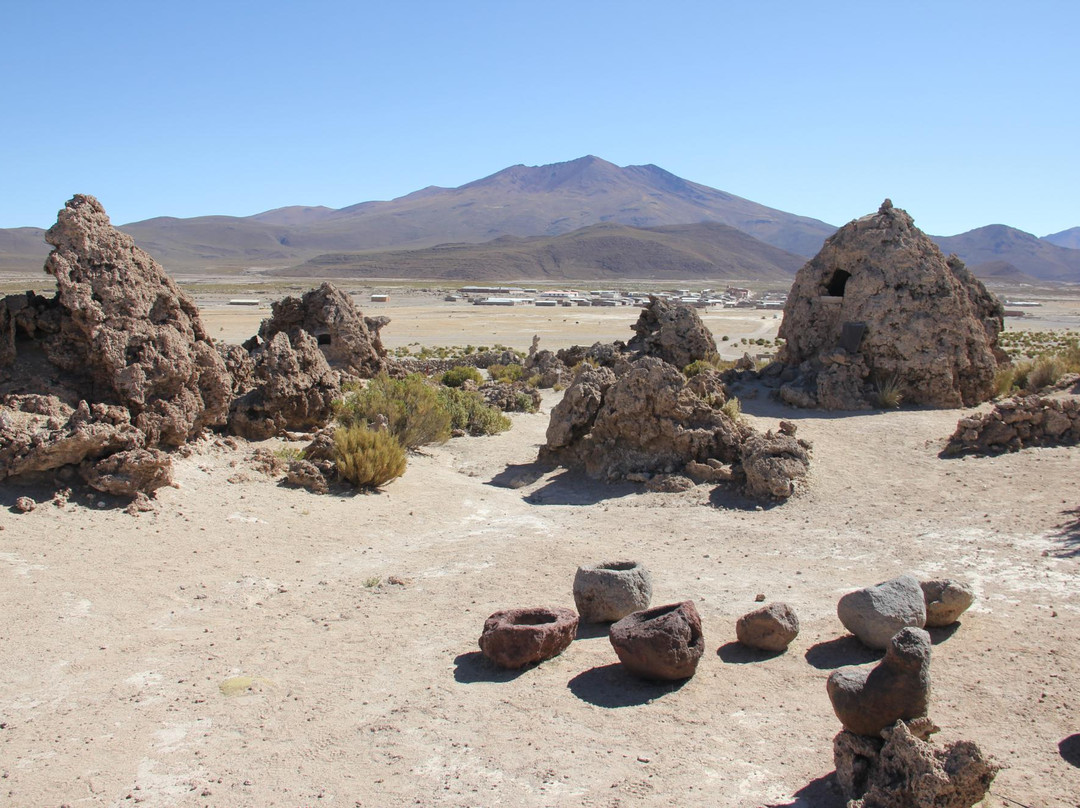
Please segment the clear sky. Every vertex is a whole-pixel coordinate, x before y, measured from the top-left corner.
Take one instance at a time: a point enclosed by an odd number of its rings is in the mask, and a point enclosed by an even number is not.
[[[593,154],[620,165],[654,163],[684,178],[838,225],[876,209],[886,195],[932,234],[949,235],[995,222],[1041,235],[1080,225],[1080,3],[1075,0],[853,2],[628,0],[297,2],[32,2],[10,0],[0,20],[0,227],[48,225],[74,192],[95,194],[118,224],[155,216],[246,215],[291,204],[342,206],[403,195],[428,185],[457,186],[517,163],[544,164]]]

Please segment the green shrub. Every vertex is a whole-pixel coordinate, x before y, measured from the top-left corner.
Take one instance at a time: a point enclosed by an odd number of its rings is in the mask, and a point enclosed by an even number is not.
[[[447,415],[452,429],[460,429],[473,436],[497,434],[510,428],[512,422],[497,409],[487,404],[479,393],[454,388],[444,387],[438,390],[439,405]]]
[[[731,397],[721,406],[721,411],[733,421],[739,421],[741,418],[741,403],[737,397]]]
[[[1036,392],[1049,385],[1055,384],[1066,371],[1066,363],[1062,357],[1055,355],[1046,355],[1036,359],[1027,377],[1025,387],[1030,392]]]
[[[1002,365],[995,374],[993,384],[994,398],[1007,395],[1011,393],[1015,387],[1016,369],[1014,365]]]
[[[351,388],[344,399],[338,402],[336,409],[337,418],[343,426],[366,426],[374,422],[380,414],[386,418],[389,430],[404,448],[411,449],[424,445],[443,442],[450,437],[450,417],[440,402],[436,389],[418,374],[411,374],[403,379],[392,379],[384,373],[370,380],[364,388]]]
[[[341,477],[358,487],[378,487],[401,475],[406,467],[406,451],[395,437],[387,431],[374,431],[362,425],[340,426],[334,433],[334,456],[336,468]]]
[[[515,393],[514,398],[514,411],[518,412],[535,413],[538,409],[537,405],[532,396],[525,392],[520,391]]]
[[[878,378],[875,382],[875,392],[878,406],[884,409],[893,409],[898,408],[903,398],[901,384],[899,378],[896,374]]]
[[[456,388],[461,387],[466,380],[479,384],[483,381],[483,377],[475,367],[465,365],[454,367],[442,374],[440,381],[444,386]]]
[[[492,380],[503,382],[515,382],[520,380],[524,373],[523,367],[519,364],[510,364],[506,365],[494,364],[487,368]]]

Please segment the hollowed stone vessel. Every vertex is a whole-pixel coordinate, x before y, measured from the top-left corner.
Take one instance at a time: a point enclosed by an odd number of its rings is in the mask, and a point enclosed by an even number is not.
[[[573,610],[556,607],[533,607],[499,611],[491,615],[485,622],[479,645],[484,655],[500,666],[509,669],[517,669],[555,657],[567,648],[575,637],[578,625],[578,616]]]
[[[611,622],[620,620],[633,612],[645,609],[650,605],[652,593],[652,581],[650,572],[642,565],[633,561],[614,561],[578,567],[573,586],[574,600],[582,622],[588,623]]]

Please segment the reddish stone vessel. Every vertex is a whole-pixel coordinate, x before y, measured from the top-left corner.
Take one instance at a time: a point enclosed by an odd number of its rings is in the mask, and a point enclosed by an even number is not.
[[[623,665],[631,672],[643,678],[661,680],[680,680],[693,676],[705,648],[700,617],[692,601],[685,602],[656,607],[631,614],[611,626],[609,639]]]
[[[509,669],[517,669],[555,657],[564,651],[575,638],[579,619],[573,610],[555,607],[537,607],[505,610],[494,613],[485,622],[479,645],[484,655],[500,666]]]

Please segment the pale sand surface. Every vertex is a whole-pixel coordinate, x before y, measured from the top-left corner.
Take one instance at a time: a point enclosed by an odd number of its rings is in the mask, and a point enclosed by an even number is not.
[[[3,487],[0,528],[0,806],[606,806],[839,806],[828,782],[837,723],[824,689],[833,667],[871,660],[835,618],[835,602],[844,592],[907,572],[969,579],[979,598],[954,631],[935,632],[932,717],[943,729],[937,740],[972,739],[1004,766],[985,806],[1079,806],[1080,526],[1076,489],[1078,449],[1040,449],[994,458],[939,460],[937,453],[961,411],[906,411],[845,416],[787,410],[758,397],[743,404],[759,429],[789,417],[815,446],[809,491],[794,501],[759,511],[724,491],[703,486],[680,496],[643,493],[636,486],[606,487],[557,470],[516,491],[490,483],[529,471],[557,394],[547,394],[542,414],[514,416],[514,429],[498,437],[458,439],[410,457],[407,473],[376,496],[320,496],[282,487],[249,465],[250,444],[232,450],[207,440],[176,464],[179,487],[159,491],[157,511],[135,517],[81,500],[61,509],[48,503],[51,491]],[[578,563],[638,559],[653,569],[656,604],[694,598],[703,617],[707,650],[695,677],[680,687],[646,685],[624,676],[603,630],[587,630],[562,656],[519,674],[499,672],[480,659],[476,643],[485,617],[498,608],[572,604],[571,583]],[[536,332],[546,348],[627,337],[637,309],[459,310],[438,300],[405,299],[363,311],[391,316],[387,344],[506,344],[525,349]],[[803,631],[786,654],[765,659],[734,646],[734,620],[754,607],[757,592],[795,606]],[[269,311],[217,311],[205,308],[210,333],[226,327],[246,339]],[[777,326],[758,311],[739,323],[707,321],[717,334]],[[22,493],[40,498],[38,509],[24,516],[8,509]],[[1076,307],[1043,313],[1046,322],[1070,322]],[[466,339],[454,330],[459,315],[469,323]]]
[[[831,742],[839,728],[824,689],[831,668],[873,658],[846,635],[834,612],[840,594],[908,571],[970,580],[979,598],[954,631],[935,632],[932,717],[943,729],[938,740],[972,739],[1005,766],[985,806],[1076,806],[1080,771],[1059,753],[1059,743],[1079,732],[1080,606],[1075,449],[1042,449],[994,458],[945,461],[935,456],[959,411],[910,411],[842,416],[784,410],[759,398],[744,402],[758,428],[789,416],[815,445],[810,490],[800,498],[760,511],[705,485],[683,495],[642,494],[636,487],[605,487],[557,470],[516,491],[490,482],[534,458],[556,395],[547,396],[542,414],[514,416],[514,429],[498,437],[457,439],[411,458],[405,475],[377,495],[321,496],[282,487],[249,467],[245,443],[236,451],[205,441],[176,467],[180,488],[161,490],[157,512],[135,516],[78,502],[61,509],[44,502],[26,516],[0,510],[0,804],[14,806],[651,806],[840,806],[826,779],[833,770]],[[603,631],[588,630],[563,655],[519,674],[499,672],[480,659],[476,642],[487,614],[518,605],[572,605],[571,584],[577,564],[612,559],[639,559],[654,571],[656,604],[693,598],[702,614],[707,647],[696,676],[680,687],[644,685],[624,675]],[[766,659],[735,646],[734,623],[759,593],[794,605],[803,630],[787,653]],[[252,677],[251,687],[229,695],[221,687],[238,676]],[[5,504],[24,491],[8,488]]]

